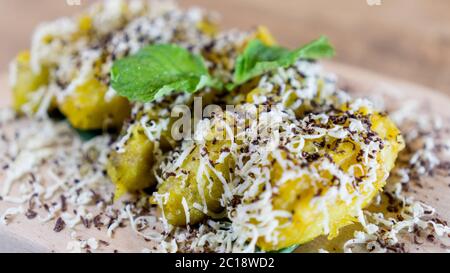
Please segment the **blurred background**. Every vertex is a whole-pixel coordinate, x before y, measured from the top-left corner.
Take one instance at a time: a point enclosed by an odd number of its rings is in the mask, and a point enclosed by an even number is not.
[[[341,1],[329,0],[179,0],[180,4],[185,7],[193,5],[201,6],[222,13],[222,26],[226,28],[237,27],[247,29],[261,24],[268,26],[281,44],[291,47],[296,47],[323,34],[328,35],[336,47],[338,54],[334,61],[353,65],[375,71],[382,74],[428,86],[450,94],[450,0],[345,0]],[[28,48],[32,31],[39,22],[56,18],[60,16],[73,14],[86,7],[92,0],[81,0],[81,6],[68,5],[74,0],[0,0],[0,31],[2,39],[0,46],[0,73],[6,71],[9,61],[21,50]]]

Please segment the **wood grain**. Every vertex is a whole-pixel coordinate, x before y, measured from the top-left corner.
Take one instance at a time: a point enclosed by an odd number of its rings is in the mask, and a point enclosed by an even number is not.
[[[397,106],[406,101],[412,99],[423,102],[423,111],[429,114],[438,114],[445,118],[450,119],[450,98],[440,92],[396,79],[376,74],[360,69],[336,63],[325,63],[326,69],[335,73],[340,77],[339,82],[357,96],[381,95],[393,107]],[[70,239],[70,231],[66,229],[59,233],[53,233],[53,224],[48,223],[43,224],[34,220],[30,221],[21,216],[7,226],[0,225],[0,252],[65,252],[67,244]],[[413,188],[417,191],[415,198],[435,207],[444,220],[450,220],[450,178],[429,177],[421,181],[422,187]],[[114,250],[121,252],[138,252],[145,248],[149,248],[152,243],[145,242],[131,231],[130,227],[118,230],[113,240],[107,238],[105,230],[99,231],[93,229],[87,230],[80,227],[77,232],[82,238],[87,239],[93,237],[107,241],[111,243],[108,247],[103,247],[100,251],[110,252]],[[317,252],[319,248],[337,249],[346,238],[350,236],[355,226],[351,226],[344,229],[336,239],[329,241],[323,236],[299,248],[297,252]],[[405,239],[408,250],[412,252],[440,252],[445,251],[436,243],[426,243],[420,246],[410,244],[411,239]],[[6,85],[6,76],[2,75],[0,79],[0,96],[7,99],[1,101],[0,106],[9,103],[9,91]],[[0,213],[12,205],[0,200]]]
[[[365,0],[348,0],[342,1],[320,0],[235,0],[220,1],[202,0],[180,0],[183,6],[197,5],[221,12],[224,27],[239,27],[248,28],[261,24],[269,26],[282,44],[293,47],[324,34],[328,35],[336,46],[338,54],[335,60],[339,62],[365,68],[412,82],[420,83],[450,94],[450,17],[447,13],[450,9],[450,1],[446,0],[382,0],[381,6],[369,6]],[[41,0],[37,1],[21,0],[0,0],[0,32],[4,42],[0,43],[0,71],[5,70],[8,62],[18,51],[28,48],[32,30],[39,22],[75,13],[84,8],[93,0],[81,0],[82,6],[68,6],[65,0]]]

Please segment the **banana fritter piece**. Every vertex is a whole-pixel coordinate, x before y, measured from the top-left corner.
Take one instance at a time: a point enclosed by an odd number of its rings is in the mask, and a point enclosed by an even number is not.
[[[42,94],[38,92],[39,88],[48,84],[49,73],[47,68],[42,68],[40,72],[37,73],[33,72],[30,66],[30,53],[26,50],[18,55],[14,63],[15,71],[13,71],[15,79],[12,87],[13,91],[13,106],[15,110],[21,113],[26,112],[33,115],[37,110],[43,98]]]
[[[135,125],[132,129],[128,140],[126,150],[123,151],[113,150],[109,156],[107,166],[107,173],[116,186],[115,197],[117,198],[129,191],[137,191],[152,186],[155,182],[152,170],[152,166],[154,162],[155,143],[149,140],[145,133],[144,129],[140,125]]]
[[[358,220],[355,216],[364,208],[369,205],[372,200],[382,189],[386,182],[387,175],[393,167],[398,154],[403,149],[404,144],[398,129],[388,117],[375,112],[370,119],[372,124],[371,128],[376,135],[383,140],[382,148],[374,155],[376,164],[364,164],[364,153],[360,144],[349,138],[342,140],[326,137],[310,141],[306,141],[304,150],[307,156],[320,158],[311,164],[310,168],[318,169],[317,177],[307,174],[285,181],[279,186],[279,190],[272,200],[274,209],[292,212],[292,218],[280,220],[280,226],[277,230],[278,234],[278,240],[274,242],[269,242],[262,237],[258,242],[258,246],[264,250],[276,250],[298,244],[303,244],[321,235],[328,234],[330,238],[337,236],[339,229]],[[282,179],[284,170],[279,164],[275,164],[271,173],[271,178],[274,184]],[[317,151],[317,145],[324,146]],[[351,180],[350,174],[354,175],[355,179]],[[347,196],[338,192],[348,192]],[[346,178],[350,180],[345,183]]]
[[[72,125],[77,129],[88,130],[112,128],[120,128],[126,119],[130,116],[131,106],[127,99],[117,96],[112,96],[111,98],[107,98],[108,87],[102,83],[95,79],[90,79],[75,89],[73,93],[64,98],[64,99],[60,106],[61,111],[69,120]]]

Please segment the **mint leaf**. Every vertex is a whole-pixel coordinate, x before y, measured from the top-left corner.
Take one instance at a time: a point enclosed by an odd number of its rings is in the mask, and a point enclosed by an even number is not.
[[[111,72],[111,85],[118,94],[132,101],[149,102],[174,91],[180,91],[194,93],[205,87],[211,87],[218,90],[224,89],[224,84],[210,75],[202,57],[193,54],[181,47],[172,44],[150,45],[142,49],[136,54],[114,62]],[[233,89],[251,79],[269,71],[292,65],[300,58],[309,59],[315,59],[334,56],[334,50],[325,36],[293,51],[277,46],[267,46],[257,39],[250,42],[243,53],[237,59],[232,83],[226,85],[227,89]]]
[[[220,87],[217,81],[212,80],[202,58],[181,47],[170,44],[148,46],[142,49],[136,54],[119,60],[114,63],[111,72],[111,84],[114,90],[120,95],[127,98],[131,101],[149,102],[167,94],[173,91],[195,92],[207,86]]]
[[[277,69],[279,67],[286,67],[294,64],[299,58],[308,59],[316,59],[335,56],[334,49],[326,37],[322,36],[322,37],[302,47],[292,51],[283,47],[273,46],[267,46],[257,39],[254,40],[249,43],[243,53],[237,59],[235,69],[233,84],[226,86],[230,89],[264,73]]]
[[[294,245],[293,245],[289,247],[284,248],[273,252],[278,253],[292,253],[301,245],[296,244]]]
[[[268,253],[292,253],[300,247],[300,244],[294,244],[294,245],[284,248],[278,250],[268,251]],[[260,252],[261,250],[260,248],[256,246],[256,253]]]
[[[85,130],[75,129],[75,130],[79,135],[82,141],[88,141],[102,134],[104,132],[101,130]]]

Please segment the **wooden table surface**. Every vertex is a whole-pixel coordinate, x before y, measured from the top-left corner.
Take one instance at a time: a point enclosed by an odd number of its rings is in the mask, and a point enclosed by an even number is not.
[[[278,38],[280,43],[293,47],[324,34],[328,35],[336,46],[338,54],[336,61],[369,69],[383,74],[426,85],[450,94],[450,15],[450,0],[381,0],[380,6],[370,6],[367,2],[374,2],[378,0],[347,0],[343,1],[321,0],[181,0],[182,6],[199,5],[221,12],[224,27],[240,27],[247,28],[261,24],[267,25]],[[86,7],[91,0],[81,0],[81,6],[69,6],[66,0],[0,0],[0,31],[2,38],[0,45],[0,71],[5,70],[10,59],[20,50],[28,47],[31,33],[35,25],[42,21],[74,13]]]

